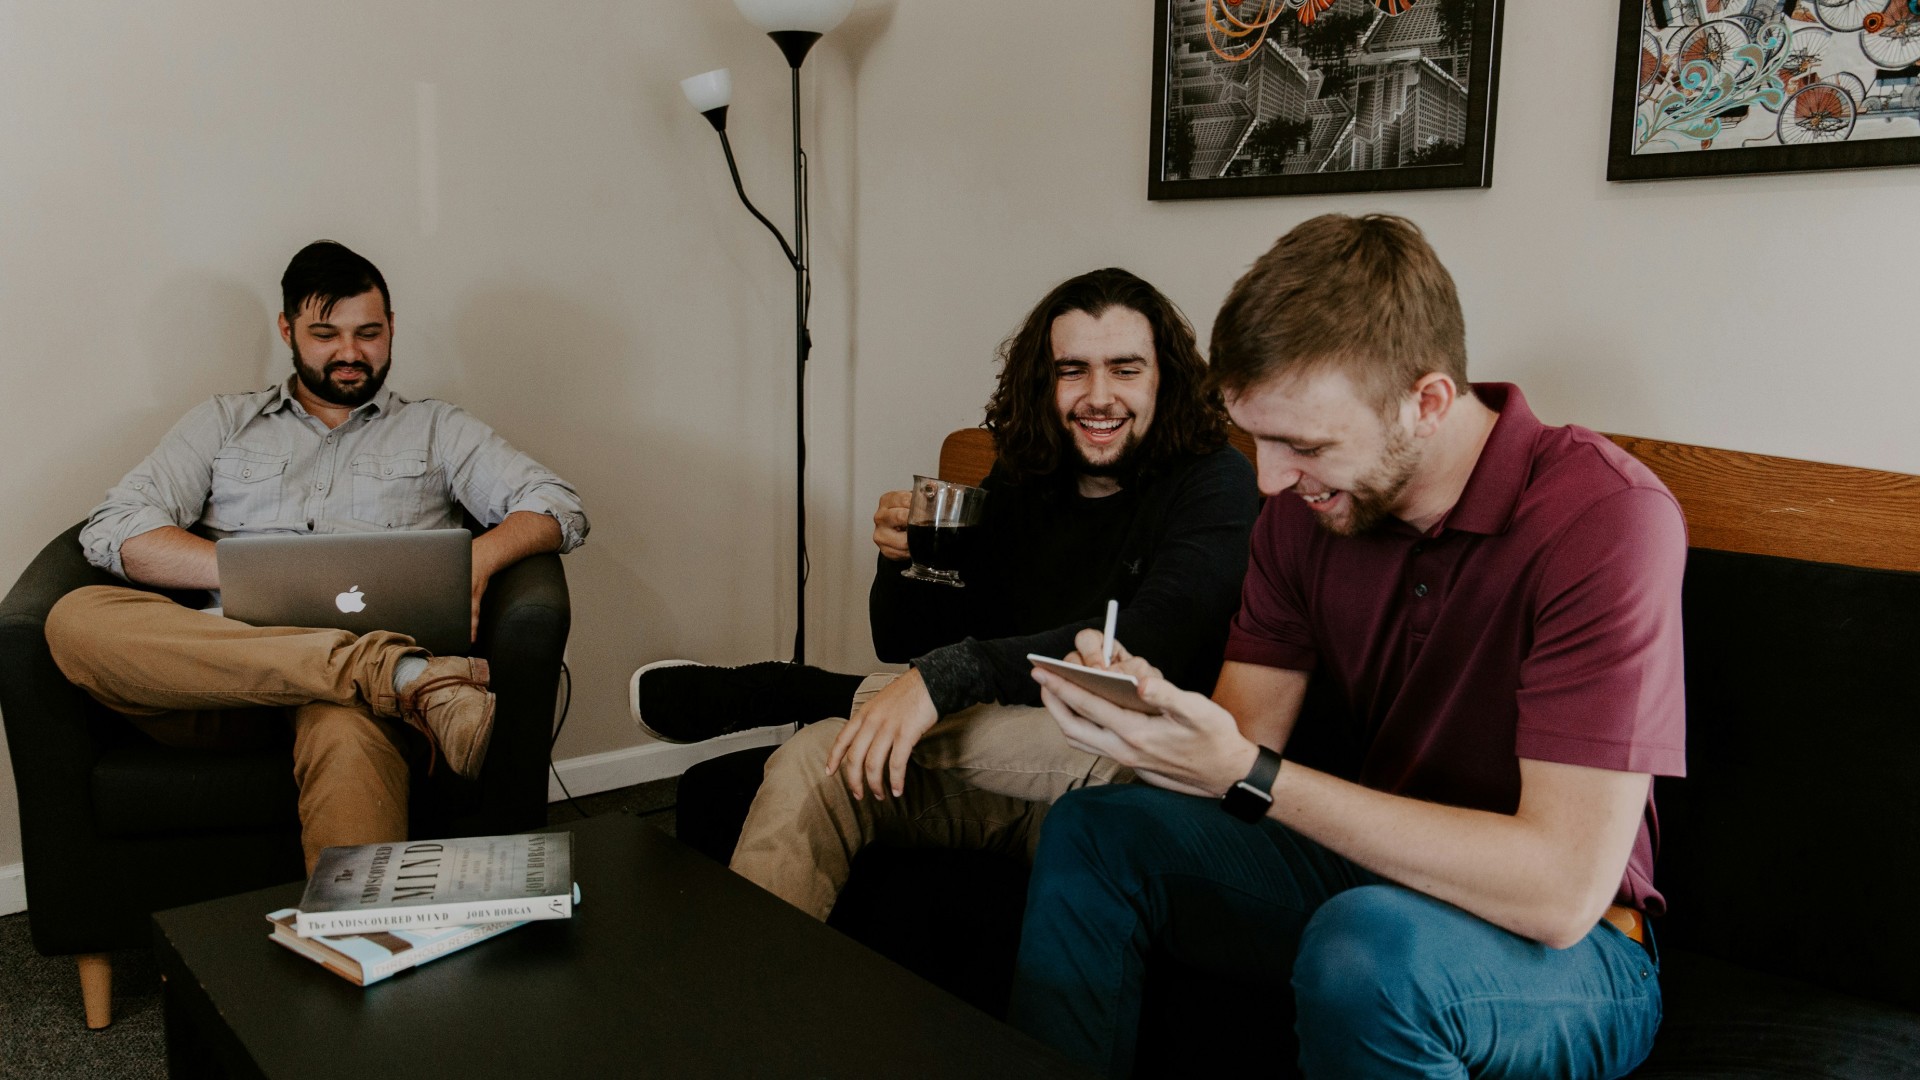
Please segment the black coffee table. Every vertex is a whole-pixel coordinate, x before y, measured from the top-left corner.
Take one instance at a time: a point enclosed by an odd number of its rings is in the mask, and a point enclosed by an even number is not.
[[[790,907],[635,818],[612,814],[571,825],[582,901],[572,920],[533,923],[363,990],[268,940],[267,912],[298,902],[300,882],[159,913],[154,918],[172,1075],[336,1079],[363,1076],[534,1077],[944,1077],[1004,1079],[1085,1075],[1059,1055]]]

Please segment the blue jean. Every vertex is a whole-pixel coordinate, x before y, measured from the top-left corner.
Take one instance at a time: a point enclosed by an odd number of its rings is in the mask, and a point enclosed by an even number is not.
[[[1604,1078],[1622,1076],[1647,1057],[1662,1013],[1656,963],[1647,950],[1604,921],[1572,948],[1557,950],[1508,932],[1441,901],[1389,882],[1270,820],[1249,825],[1224,814],[1217,802],[1139,786],[1120,786],[1071,792],[1054,806],[1043,827],[1029,892],[1011,1009],[1014,1024],[1110,1077],[1131,1075],[1146,958],[1150,951],[1207,972],[1292,980],[1303,1073],[1308,1077],[1425,1077]]]

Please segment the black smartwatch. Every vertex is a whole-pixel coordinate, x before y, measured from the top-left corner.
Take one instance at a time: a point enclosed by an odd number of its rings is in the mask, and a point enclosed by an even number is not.
[[[1259,746],[1257,759],[1248,775],[1228,789],[1221,801],[1222,808],[1235,817],[1250,823],[1257,822],[1266,815],[1273,802],[1271,791],[1282,762],[1282,756],[1268,747]]]

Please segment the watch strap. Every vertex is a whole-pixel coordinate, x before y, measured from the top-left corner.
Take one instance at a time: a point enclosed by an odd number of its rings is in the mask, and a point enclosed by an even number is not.
[[[1229,788],[1222,800],[1222,807],[1229,813],[1245,821],[1254,822],[1265,816],[1272,803],[1272,789],[1283,759],[1279,753],[1265,746],[1258,746],[1256,759],[1248,775]]]

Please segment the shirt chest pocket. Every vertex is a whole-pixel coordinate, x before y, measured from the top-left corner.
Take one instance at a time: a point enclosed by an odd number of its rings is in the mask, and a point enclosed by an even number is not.
[[[282,509],[284,477],[291,455],[234,447],[228,447],[215,455],[208,516],[213,523],[226,527],[259,526],[278,520]]]
[[[364,454],[351,461],[353,517],[392,528],[410,527],[420,519],[429,499],[444,501],[444,486],[439,472],[430,468],[426,450],[403,450],[389,454]]]

